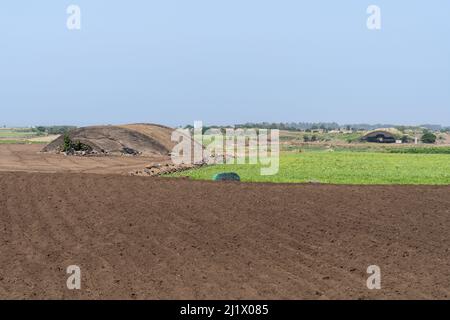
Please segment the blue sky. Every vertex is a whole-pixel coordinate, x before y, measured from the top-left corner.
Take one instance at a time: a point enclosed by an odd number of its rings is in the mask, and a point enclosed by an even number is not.
[[[410,124],[437,123],[450,126],[450,2],[446,0],[419,1],[357,0],[336,1],[264,0],[133,0],[129,1],[97,0],[57,0],[35,1],[14,0],[0,2],[0,125],[17,126],[63,124],[87,125],[138,122],[153,122],[169,125],[192,124],[195,119],[208,124],[225,124],[266,121],[274,122],[335,121],[342,123],[387,123]],[[382,30],[372,32],[366,28],[367,8],[371,3],[381,7]],[[81,7],[81,31],[69,31],[66,27],[66,9],[71,3]]]

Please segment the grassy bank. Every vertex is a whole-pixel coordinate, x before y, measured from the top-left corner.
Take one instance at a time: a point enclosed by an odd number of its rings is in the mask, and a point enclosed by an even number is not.
[[[301,153],[283,153],[280,157],[280,165],[278,174],[271,176],[261,176],[259,165],[220,165],[208,166],[175,174],[171,176],[188,176],[194,179],[210,180],[214,174],[221,172],[237,172],[241,177],[242,181],[265,182],[313,182],[341,184],[450,184],[450,155],[444,154],[406,154],[362,152],[305,152]]]

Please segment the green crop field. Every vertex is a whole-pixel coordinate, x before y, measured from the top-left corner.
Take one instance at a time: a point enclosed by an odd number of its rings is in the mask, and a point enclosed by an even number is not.
[[[0,129],[0,138],[7,139],[12,139],[10,138],[16,139],[34,137],[38,135],[38,133],[33,131],[30,129],[2,129],[4,128]]]
[[[280,165],[278,174],[271,176],[261,176],[259,165],[213,165],[174,174],[170,176],[188,176],[195,179],[211,180],[214,174],[221,172],[235,172],[239,174],[242,181],[261,182],[286,182],[290,183],[313,182],[340,184],[436,184],[445,185],[450,184],[450,154],[401,154],[358,152],[304,152],[302,153],[283,153],[280,157]]]
[[[45,137],[46,134],[37,131],[30,128],[0,128],[0,144],[21,144],[28,143],[26,144],[34,143],[32,144],[39,143],[46,143],[44,142],[31,140],[36,138]]]
[[[5,144],[44,144],[47,142],[37,141],[19,140],[6,140],[0,139],[0,145]]]

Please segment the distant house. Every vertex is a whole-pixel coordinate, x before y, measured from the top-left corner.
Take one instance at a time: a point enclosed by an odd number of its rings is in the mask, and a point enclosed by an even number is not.
[[[401,139],[402,133],[398,130],[394,128],[381,128],[369,132],[365,134],[362,138],[363,141],[378,143],[395,143],[399,140]]]

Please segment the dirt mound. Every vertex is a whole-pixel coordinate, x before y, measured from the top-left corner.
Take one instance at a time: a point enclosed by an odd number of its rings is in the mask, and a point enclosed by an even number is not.
[[[172,150],[176,143],[171,140],[171,135],[174,130],[172,128],[156,124],[130,124],[126,125],[121,125],[120,127],[138,132],[147,136],[157,141],[168,150]]]
[[[96,126],[80,128],[69,132],[68,137],[75,143],[80,143],[88,147],[90,153],[99,154],[132,154],[155,155],[168,155],[175,144],[171,140],[171,134],[173,129],[163,126],[148,124],[132,124],[134,125],[112,126]],[[61,136],[43,149],[42,152],[61,152],[64,148],[64,141],[65,137]]]

